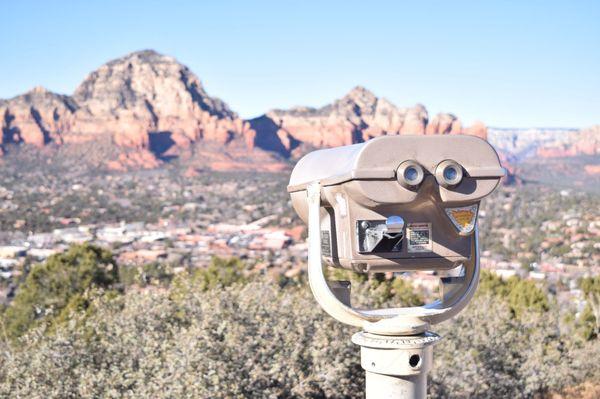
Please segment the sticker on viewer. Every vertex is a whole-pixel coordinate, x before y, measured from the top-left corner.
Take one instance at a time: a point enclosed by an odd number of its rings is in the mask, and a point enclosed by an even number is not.
[[[407,225],[407,236],[408,240],[407,249],[409,253],[432,252],[431,224],[432,223],[411,223]]]

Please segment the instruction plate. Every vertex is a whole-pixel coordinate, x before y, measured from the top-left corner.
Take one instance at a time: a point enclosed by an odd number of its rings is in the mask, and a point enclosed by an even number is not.
[[[431,223],[409,223],[407,226],[407,252],[412,253],[433,252],[432,251]]]
[[[321,250],[322,256],[329,257],[331,257],[331,241],[330,232],[328,231],[321,231]]]

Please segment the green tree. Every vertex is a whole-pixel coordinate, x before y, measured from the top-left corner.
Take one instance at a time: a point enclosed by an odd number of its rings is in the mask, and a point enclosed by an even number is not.
[[[138,266],[121,266],[119,269],[119,280],[121,284],[125,286],[137,285],[144,287],[151,285],[169,286],[173,278],[174,274],[171,266],[164,263],[152,262]]]
[[[526,311],[533,311],[541,313],[546,312],[550,309],[549,302],[547,296],[534,282],[517,278],[508,281],[510,287],[510,291],[508,299],[511,310],[515,315],[520,316]]]
[[[487,270],[481,270],[479,283],[477,292],[480,294],[487,295],[502,297],[506,298],[510,291],[508,284],[498,276]]]
[[[516,316],[521,316],[525,311],[546,312],[550,309],[550,305],[547,296],[544,291],[537,286],[535,282],[527,280],[514,276],[504,280],[500,277],[487,270],[482,270],[480,278],[478,293],[485,295],[490,295],[507,301],[512,314]]]
[[[200,286],[203,291],[219,287],[226,287],[238,283],[246,282],[248,279],[245,272],[246,266],[244,262],[240,259],[235,257],[228,258],[224,258],[213,256],[209,265],[206,269],[197,269],[192,275],[192,281]]]
[[[392,280],[391,285],[392,291],[395,299],[403,306],[420,306],[424,304],[424,300],[420,295],[416,293],[412,285],[405,280],[400,277],[397,277]]]
[[[173,293],[175,298],[179,298],[193,291],[203,292],[211,289],[227,287],[237,283],[244,283],[249,281],[246,270],[246,264],[240,259],[235,257],[227,258],[222,258],[217,256],[213,256],[208,267],[195,269],[190,272],[178,274],[173,281]]]
[[[578,322],[579,331],[585,340],[591,340],[599,336],[596,325],[596,318],[590,304],[586,304],[584,308],[579,317]]]
[[[580,318],[580,322],[582,326],[582,333],[586,339],[592,339],[600,336],[600,276],[582,278],[580,281],[580,285],[587,302],[586,306]]]
[[[49,257],[45,263],[34,265],[24,281],[19,287],[11,304],[4,313],[3,318],[7,334],[11,339],[20,336],[33,326],[45,320],[58,317],[62,318],[61,312],[70,309],[81,309],[86,307],[87,302],[82,296],[89,288],[108,288],[118,282],[118,268],[111,252],[104,249],[87,244],[71,246],[66,252]]]

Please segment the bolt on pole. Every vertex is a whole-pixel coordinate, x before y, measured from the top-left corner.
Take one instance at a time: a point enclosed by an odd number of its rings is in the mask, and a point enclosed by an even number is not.
[[[427,376],[432,367],[433,359],[433,346],[441,339],[438,335],[431,332],[413,336],[387,336],[363,332],[358,332],[352,337],[352,341],[361,347],[361,365],[366,373],[365,398],[370,399],[419,399],[427,397]]]

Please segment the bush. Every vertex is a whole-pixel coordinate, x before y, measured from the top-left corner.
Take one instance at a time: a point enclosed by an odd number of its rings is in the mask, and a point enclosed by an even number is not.
[[[177,274],[171,286],[158,288],[150,283],[145,290],[130,290],[123,294],[110,289],[117,279],[117,270],[109,253],[91,246],[78,246],[34,268],[17,294],[18,308],[11,305],[5,313],[50,308],[51,323],[42,323],[43,317],[22,325],[16,312],[7,316],[8,326],[27,326],[11,333],[26,331],[15,347],[6,339],[0,339],[0,397],[156,398],[189,397],[209,398],[256,397],[338,398],[363,397],[364,373],[360,366],[359,348],[351,343],[350,337],[357,329],[342,325],[323,313],[312,297],[306,283],[301,280],[282,288],[278,283],[247,276],[248,265],[238,259],[213,258],[208,268]],[[445,338],[434,348],[434,367],[430,376],[430,392],[433,397],[485,398],[492,397],[530,398],[542,396],[600,378],[600,347],[593,342],[578,342],[560,334],[558,312],[549,312],[550,304],[536,284],[517,279],[503,280],[483,272],[480,292],[466,310],[450,321],[433,328]],[[420,304],[421,300],[402,278],[365,277],[333,270],[330,278],[353,280],[353,301],[359,306],[375,303],[383,307]],[[153,266],[146,269],[163,275],[161,269]]]
[[[363,307],[380,307],[386,305],[395,307],[404,306],[419,306],[425,303],[424,298],[416,292],[409,282],[400,276],[396,276],[388,278],[382,273],[367,275],[342,269],[330,268],[326,270],[330,280],[345,280],[351,282],[352,300],[353,305]]]
[[[132,292],[111,301],[101,297],[94,300],[97,312],[74,323],[66,323],[50,336],[34,331],[25,337],[25,348],[3,356],[3,373],[0,377],[0,396],[31,397],[42,393],[46,397],[112,397],[151,398],[184,397],[214,398],[249,397],[350,397],[362,391],[363,379],[358,360],[358,351],[349,340],[351,331],[322,313],[306,289],[288,289],[281,291],[275,284],[251,283],[244,286],[237,285],[218,291],[192,292],[177,302],[170,299],[168,293],[160,291]],[[94,331],[91,337],[84,331]]]
[[[119,282],[125,286],[137,285],[138,286],[145,287],[150,285],[167,286],[170,284],[174,276],[172,269],[169,265],[163,263],[154,262],[138,266],[127,266],[119,268]]]
[[[15,338],[20,336],[33,326],[54,317],[65,317],[60,314],[65,308],[67,312],[84,307],[87,302],[81,297],[87,290],[95,287],[108,288],[118,281],[118,270],[117,265],[109,251],[86,244],[73,246],[66,252],[50,256],[45,263],[34,265],[22,284],[18,288],[14,299],[3,315],[3,322],[7,336]]]
[[[585,339],[590,340],[600,336],[600,276],[581,278],[580,285],[587,303],[579,319],[580,329],[582,334]]]
[[[538,397],[552,391],[559,391],[571,385],[600,377],[600,367],[591,359],[600,355],[600,348],[589,343],[578,347],[567,337],[559,336],[559,321],[554,312],[540,313],[535,311],[522,313],[520,317],[515,317],[510,305],[490,295],[477,295],[467,309],[451,320],[440,325],[437,330],[444,338],[434,349],[434,366],[431,388],[434,397],[476,397],[485,398],[498,397],[523,398]]]
[[[490,295],[499,300],[504,300],[508,303],[511,313],[517,317],[521,316],[524,312],[546,312],[551,308],[546,293],[537,286],[535,282],[523,279],[513,276],[505,280],[487,270],[482,270],[478,290],[478,295]]]
[[[241,259],[233,257],[227,259],[213,256],[208,267],[195,269],[178,274],[173,281],[173,286],[172,291],[174,296],[184,295],[192,291],[203,292],[212,289],[228,287],[234,284],[248,282],[249,278],[246,271],[246,265]]]
[[[189,280],[174,299],[172,290],[131,291],[113,298],[98,294],[91,301],[95,311],[87,314],[77,313],[48,336],[39,327],[26,334],[21,349],[0,348],[0,397],[110,397],[151,398],[194,397],[204,398],[285,397],[312,398],[363,397],[364,374],[359,364],[359,349],[349,341],[355,329],[341,325],[319,310],[307,286],[282,288],[272,282],[260,281],[213,290],[197,290]],[[600,368],[595,360],[600,356],[600,347],[589,342],[578,348],[558,336],[557,320],[551,314],[525,313],[519,318],[514,317],[508,305],[489,296],[480,295],[456,318],[435,328],[444,338],[434,349],[435,366],[431,374],[430,390],[434,397],[533,397],[565,386],[599,378]]]

